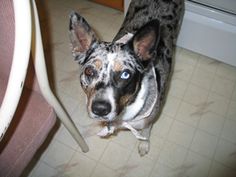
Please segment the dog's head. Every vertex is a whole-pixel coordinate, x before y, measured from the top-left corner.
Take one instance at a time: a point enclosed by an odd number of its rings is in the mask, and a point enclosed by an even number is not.
[[[114,42],[103,42],[98,39],[94,32],[84,18],[74,12],[70,15],[70,36],[72,47],[72,52],[75,59],[78,63],[82,65],[82,71],[80,77],[81,81],[81,85],[87,96],[87,107],[90,117],[106,121],[112,121],[123,111],[124,107],[134,102],[141,85],[141,81],[145,72],[145,71],[154,57],[159,40],[159,22],[156,20],[150,22],[137,31],[137,33],[129,40],[125,44]]]

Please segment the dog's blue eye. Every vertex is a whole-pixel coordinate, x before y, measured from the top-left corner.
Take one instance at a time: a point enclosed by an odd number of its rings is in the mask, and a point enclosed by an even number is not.
[[[125,71],[121,74],[120,78],[121,76],[121,80],[122,79],[126,80],[130,78],[130,73],[126,71]]]

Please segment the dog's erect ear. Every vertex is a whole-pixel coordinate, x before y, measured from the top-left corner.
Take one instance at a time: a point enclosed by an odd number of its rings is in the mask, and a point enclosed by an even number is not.
[[[160,28],[159,21],[157,20],[152,20],[142,27],[136,32],[132,38],[128,43],[129,46],[139,58],[141,61],[145,62],[153,58],[156,53],[157,47],[159,42],[160,34]]]
[[[76,61],[77,61],[81,64],[84,64],[87,52],[90,50],[97,44],[98,40],[95,34],[95,33],[83,17],[81,17],[78,13],[74,12],[73,11],[70,15],[70,20],[69,29],[70,37],[72,48],[72,53]]]

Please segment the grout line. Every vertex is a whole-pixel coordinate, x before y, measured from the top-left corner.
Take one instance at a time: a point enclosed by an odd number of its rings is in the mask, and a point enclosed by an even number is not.
[[[111,141],[109,139],[109,142],[108,142],[103,150],[103,151],[100,156],[97,160],[93,160],[96,161],[96,164],[90,175],[90,177],[92,177],[92,176],[94,173],[98,165],[101,164],[101,161],[100,163],[102,156],[103,158],[103,156],[109,145]],[[102,164],[103,165],[108,168],[111,169],[111,168],[102,163]]]
[[[214,152],[212,158],[211,157],[212,162],[209,169],[208,174],[209,177],[211,171],[213,167],[214,161],[215,163],[215,158],[217,150],[219,146],[219,142],[220,142],[224,126],[225,126],[225,124],[227,117],[223,116],[224,117],[223,122],[223,126],[222,126],[218,136],[216,136],[217,138],[216,149],[215,147]],[[210,91],[208,95],[208,98],[206,99],[209,99],[210,93],[214,92],[212,93],[216,93],[213,91],[212,90],[213,84],[216,79],[217,75],[217,72],[219,68],[219,64],[218,63],[216,70],[215,68],[214,76],[210,89]],[[226,115],[227,113],[229,108],[230,100],[227,107]],[[236,88],[236,85],[235,86]],[[232,93],[233,95],[233,92]]]
[[[165,147],[167,140],[168,142],[167,137],[166,137],[161,139],[163,139],[163,144],[160,149],[160,154],[159,154],[157,159],[155,161],[154,159],[154,164],[148,176],[149,177],[150,177],[156,166],[156,164],[161,163],[159,164],[166,165],[159,162],[161,152],[163,151],[164,147],[164,145]],[[167,134],[169,134],[170,129],[169,130]],[[171,124],[170,128],[171,127],[172,126]],[[173,120],[172,123],[173,124]]]
[[[199,124],[202,117],[202,115],[201,114],[199,121],[198,119],[197,124],[198,125],[194,126],[187,124],[195,129],[194,130],[193,136],[189,145],[188,148],[185,147],[181,145],[180,146],[185,148],[186,150],[187,148],[187,153],[183,161],[182,167],[183,166],[187,159],[190,152],[193,152],[198,154],[199,155],[211,160],[211,166],[212,166],[213,161],[212,158],[206,157],[198,153],[191,150],[191,147],[193,143],[194,139],[196,135],[196,133],[199,128]],[[195,65],[194,64],[194,69],[191,74],[190,78],[187,82],[187,86],[184,92],[184,94],[181,100],[179,107],[175,116],[175,120],[177,120],[176,117],[177,113],[179,112],[180,106],[182,103],[183,102],[187,103],[191,105],[196,106],[191,103],[188,103],[188,102],[184,100],[185,95],[191,84],[193,84],[195,86],[200,87],[190,81],[194,78],[193,77],[194,73],[198,68],[200,60],[199,61],[200,55],[198,55],[198,59]],[[204,88],[203,89],[207,91],[207,96],[205,102],[206,103],[207,103],[213,82],[213,80],[210,87],[208,90]],[[214,73],[213,74],[215,78],[216,71],[216,69]],[[184,121],[178,120],[181,122],[185,124],[186,124]],[[208,173],[209,174],[211,167],[209,167]],[[175,144],[177,143],[173,142],[171,142]],[[174,124],[170,125],[173,126],[173,125]]]

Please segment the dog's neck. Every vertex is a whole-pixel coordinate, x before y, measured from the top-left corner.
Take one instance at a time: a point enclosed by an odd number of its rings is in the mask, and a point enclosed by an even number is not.
[[[149,71],[144,77],[142,81],[141,87],[139,92],[134,102],[125,108],[122,114],[121,115],[120,119],[124,121],[134,121],[142,119],[147,117],[150,115],[156,102],[158,94],[157,91],[157,85],[155,81],[156,78],[155,75],[154,67],[151,67]],[[150,75],[152,75],[155,77],[150,77]]]
[[[157,92],[156,77],[154,69],[154,67],[153,65],[144,77],[143,76],[141,87],[139,92],[134,102],[126,107],[119,117],[120,120],[125,121],[131,121],[144,118],[144,117],[148,117],[151,113],[152,108],[153,110],[153,105],[155,105],[158,93]],[[115,42],[119,43],[125,43],[130,39],[132,38],[133,34],[131,33],[128,33],[124,36]],[[150,79],[150,75],[152,75],[155,77],[151,79]]]
[[[142,81],[141,88],[135,100],[131,105],[127,106],[121,114],[120,119],[126,121],[128,121],[134,118],[139,112],[142,108],[146,99],[147,94],[148,92],[147,87],[146,87],[148,83],[148,80],[145,76]],[[133,35],[132,33],[127,33],[127,34],[123,36],[123,37],[116,41],[116,43],[125,43],[134,36]]]
[[[144,77],[142,81],[141,87],[139,92],[134,102],[126,107],[121,115],[121,120],[128,121],[133,119],[140,111],[143,107],[147,97],[148,91],[148,87],[149,83],[148,82],[148,78],[146,77]]]

